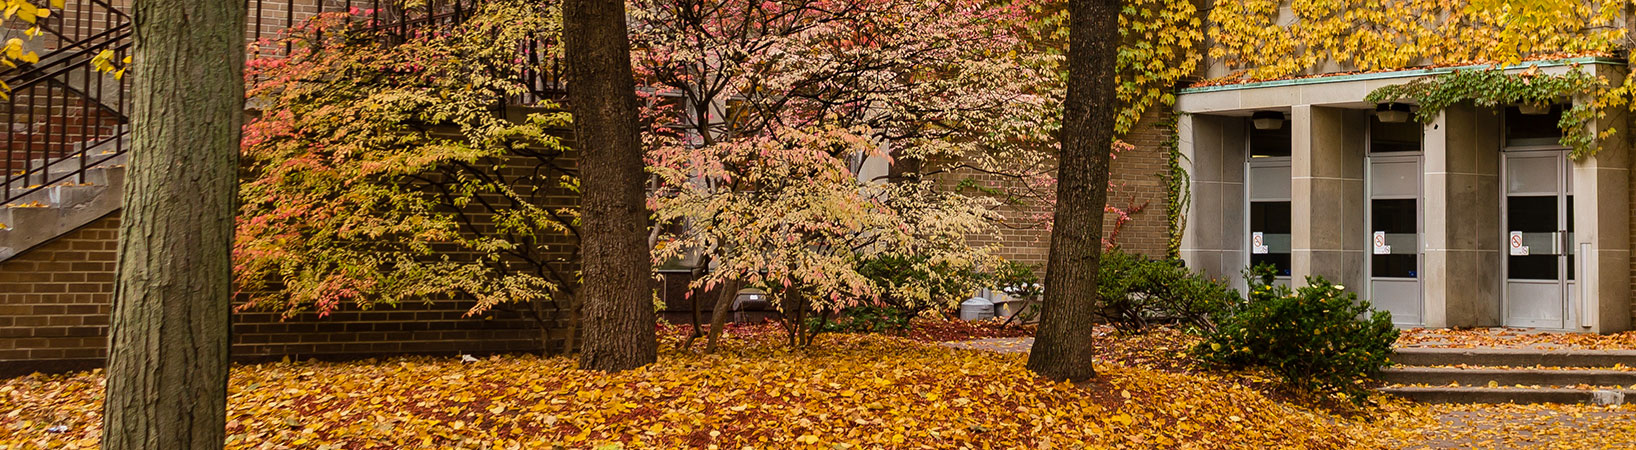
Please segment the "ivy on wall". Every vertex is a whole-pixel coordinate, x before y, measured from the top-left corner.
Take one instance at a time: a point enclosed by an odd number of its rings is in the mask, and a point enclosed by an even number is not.
[[[1622,17],[1634,0],[1216,0],[1208,10],[1207,55],[1230,73],[1203,84],[1227,84],[1312,75],[1394,70],[1416,67],[1493,64],[1497,67],[1535,60],[1617,55],[1631,43]],[[1571,149],[1570,158],[1581,159],[1596,154],[1599,140],[1609,137],[1615,129],[1594,130],[1589,124],[1607,112],[1636,105],[1636,76],[1617,87],[1578,69],[1563,75],[1542,75],[1533,70],[1516,75],[1495,69],[1457,71],[1371,92],[1366,99],[1373,102],[1404,101],[1421,104],[1417,120],[1428,123],[1449,105],[1468,100],[1482,106],[1549,103],[1568,98],[1576,100],[1560,117],[1561,144]],[[1171,256],[1179,254],[1188,179],[1181,166],[1175,140],[1175,123],[1166,123],[1172,136],[1162,147],[1170,154],[1166,182]]]
[[[1128,0],[1123,2],[1119,23],[1122,39],[1116,62],[1118,81],[1116,95],[1121,107],[1115,126],[1115,137],[1127,135],[1137,124],[1147,109],[1154,106],[1171,107],[1175,100],[1174,85],[1196,72],[1202,59],[1204,31],[1199,10],[1192,0]],[[1066,0],[1018,0],[1033,19],[1026,26],[1029,46],[1022,51],[1061,57],[1066,54],[1068,37],[1068,16]],[[1065,68],[1059,68],[1061,77],[1066,78]]]
[[[1167,171],[1160,177],[1165,181],[1166,195],[1166,216],[1168,236],[1166,256],[1170,258],[1180,258],[1181,243],[1186,226],[1185,211],[1191,202],[1191,177],[1182,166],[1181,161],[1185,156],[1180,152],[1176,118],[1172,116],[1157,126],[1169,133],[1160,146],[1167,156]]]
[[[1270,79],[1320,73],[1387,70],[1421,66],[1486,63],[1515,64],[1524,60],[1555,56],[1611,55],[1622,47],[1627,31],[1620,24],[1622,12],[1632,0],[1395,0],[1218,0],[1209,12],[1211,48],[1208,54],[1235,72],[1227,77],[1236,80]]]
[[[1596,154],[1598,139],[1608,137],[1615,130],[1610,127],[1597,136],[1588,125],[1599,116],[1597,102],[1587,100],[1604,96],[1606,81],[1589,74],[1577,67],[1563,75],[1539,74],[1536,65],[1523,73],[1509,74],[1500,69],[1458,70],[1436,76],[1417,79],[1408,83],[1378,88],[1364,98],[1370,102],[1390,102],[1413,101],[1421,106],[1415,117],[1420,123],[1431,123],[1445,108],[1468,100],[1480,107],[1503,107],[1511,105],[1548,105],[1565,98],[1578,97],[1587,101],[1577,101],[1562,113],[1558,125],[1562,133],[1560,143],[1570,149],[1570,158],[1579,159]]]

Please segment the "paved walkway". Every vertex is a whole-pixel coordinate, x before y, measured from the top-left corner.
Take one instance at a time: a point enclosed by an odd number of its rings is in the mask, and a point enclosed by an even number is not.
[[[1002,353],[1027,353],[1033,344],[1034,337],[1014,337],[1010,338],[990,338],[965,341],[953,341],[940,343],[940,345],[953,348],[991,351]]]

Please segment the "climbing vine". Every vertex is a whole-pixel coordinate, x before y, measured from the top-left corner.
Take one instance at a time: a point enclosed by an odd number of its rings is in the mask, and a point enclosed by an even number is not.
[[[1190,176],[1182,166],[1181,161],[1185,157],[1179,150],[1179,133],[1176,132],[1177,121],[1173,116],[1157,126],[1168,132],[1166,139],[1160,144],[1167,157],[1167,171],[1162,177],[1165,182],[1166,196],[1166,216],[1168,235],[1166,255],[1171,258],[1180,258],[1181,243],[1186,224],[1184,212],[1191,202],[1190,187],[1191,183]]]
[[[1521,73],[1509,74],[1500,69],[1456,70],[1442,75],[1417,79],[1408,83],[1378,88],[1364,98],[1371,102],[1413,101],[1421,106],[1415,117],[1419,122],[1430,123],[1445,109],[1457,103],[1470,100],[1480,107],[1503,107],[1509,105],[1547,105],[1564,98],[1602,98],[1607,90],[1605,81],[1576,68],[1567,73],[1559,75],[1540,74],[1535,66]],[[1599,114],[1596,101],[1577,101],[1561,114],[1558,125],[1562,132],[1560,144],[1571,149],[1570,157],[1580,159],[1596,154],[1598,139],[1607,137],[1615,131],[1611,128],[1596,133],[1588,126]]]
[[[1174,85],[1195,72],[1202,57],[1204,32],[1198,9],[1191,0],[1130,0],[1123,3],[1120,18],[1120,32],[1123,40],[1119,49],[1116,63],[1118,79],[1116,94],[1122,108],[1116,120],[1116,136],[1126,135],[1134,128],[1148,109],[1156,105],[1166,107],[1175,104]],[[1049,55],[1059,60],[1066,53],[1068,36],[1067,2],[1062,0],[1021,0],[1020,4],[1032,18],[1025,26],[1027,39],[1024,53]]]
[[[1458,2],[1443,0],[1226,0],[1217,2],[1209,13],[1212,47],[1209,54],[1235,72],[1226,78],[1236,80],[1255,80],[1344,71],[1390,70],[1416,66],[1485,63],[1515,64],[1524,60],[1564,56],[1611,55],[1624,45],[1627,31],[1618,23],[1629,0],[1474,0]]]

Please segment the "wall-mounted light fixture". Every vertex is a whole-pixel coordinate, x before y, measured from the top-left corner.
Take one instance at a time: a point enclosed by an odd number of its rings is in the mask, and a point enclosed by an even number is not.
[[[1382,103],[1377,105],[1376,116],[1382,123],[1403,123],[1408,121],[1411,111],[1410,105],[1401,103]]]
[[[1255,111],[1251,117],[1254,127],[1259,130],[1274,130],[1282,128],[1285,120],[1284,113],[1276,111]]]
[[[1525,115],[1542,115],[1549,114],[1552,108],[1551,104],[1548,102],[1543,102],[1539,103],[1524,103],[1518,105],[1519,112]]]

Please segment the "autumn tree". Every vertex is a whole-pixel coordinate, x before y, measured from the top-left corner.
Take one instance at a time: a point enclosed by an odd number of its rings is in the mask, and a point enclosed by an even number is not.
[[[1097,304],[1097,281],[1109,172],[1109,146],[1113,142],[1115,119],[1119,110],[1115,94],[1120,4],[1119,0],[1069,0],[1070,34],[1067,64],[1068,80],[1061,140],[1061,147],[1052,235],[1044,283],[1045,290],[1042,320],[1028,359],[1028,368],[1044,377],[1059,380],[1085,380],[1095,376],[1092,313]]]
[[[693,256],[710,270],[697,285],[721,288],[711,329],[712,343],[739,284],[760,286],[778,299],[796,343],[811,341],[801,328],[807,314],[818,320],[850,305],[875,304],[885,295],[913,302],[930,302],[928,283],[907,283],[888,294],[857,271],[875,258],[900,258],[924,266],[920,272],[949,277],[992,262],[985,249],[968,245],[965,237],[993,231],[992,199],[956,192],[929,176],[962,168],[996,171],[1039,168],[1047,155],[1039,121],[1050,116],[1049,100],[1038,93],[1052,82],[1048,63],[1015,55],[1014,10],[965,1],[876,0],[818,1],[814,0],[746,1],[649,0],[635,3],[637,78],[654,89],[651,102],[679,110],[650,133],[650,164],[662,180],[654,195],[659,219],[674,231],[662,238],[659,259]],[[893,170],[863,178],[865,161],[893,161]]]
[[[289,55],[249,61],[250,94],[262,112],[246,125],[242,143],[243,177],[235,253],[235,277],[242,308],[279,311],[288,316],[311,310],[321,317],[343,307],[370,308],[449,298],[474,300],[469,316],[513,309],[538,324],[545,353],[572,351],[576,334],[572,318],[578,297],[578,212],[574,202],[578,174],[564,140],[568,120],[549,100],[532,104],[535,113],[508,118],[504,104],[536,95],[521,81],[545,67],[518,61],[517,50],[554,42],[560,26],[557,10],[519,1],[487,1],[460,24],[390,42],[371,25],[377,17],[349,12],[325,13],[290,30],[278,43],[294,49]],[[542,61],[548,64],[555,49],[548,46]]]
[[[206,449],[224,446],[228,370],[233,223],[244,94],[243,80],[245,3],[233,0],[146,0],[134,3],[135,22],[132,145],[119,234],[117,293],[111,320],[102,447],[110,449]]]
[[[581,153],[582,213],[581,245],[583,254],[584,302],[583,311],[585,344],[580,353],[581,369],[615,371],[636,368],[656,361],[657,355],[650,252],[647,237],[644,161],[638,131],[635,91],[625,7],[623,0],[566,0],[562,10],[570,108],[574,116],[575,144]]]

